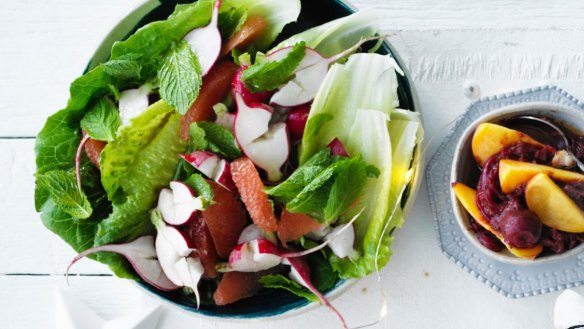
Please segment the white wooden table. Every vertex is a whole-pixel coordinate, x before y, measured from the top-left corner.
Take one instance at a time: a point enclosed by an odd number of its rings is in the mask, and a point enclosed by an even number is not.
[[[67,104],[69,83],[81,73],[93,51],[118,20],[139,4],[141,0],[55,0],[51,1],[31,0],[0,1],[0,173],[0,328],[51,328],[53,324],[53,290],[66,285],[63,272],[74,253],[65,243],[44,228],[33,207],[34,138],[48,115]],[[463,112],[470,100],[464,97],[462,85],[469,80],[476,81],[485,95],[552,82],[584,100],[584,2],[577,0],[552,1],[504,0],[461,1],[453,0],[354,0],[359,9],[375,8],[382,19],[381,25],[407,64],[419,96],[428,138],[434,136],[443,137],[442,128]],[[396,238],[392,260],[381,273],[389,301],[388,314],[377,328],[552,328],[553,302],[559,293],[517,300],[507,299],[466,274],[440,253],[424,184],[421,185],[416,206]],[[131,283],[112,277],[105,266],[85,259],[74,268],[75,276],[70,279],[71,288],[78,297],[105,318],[115,318],[153,301]],[[362,325],[375,319],[380,301],[373,276],[361,281],[342,297],[333,301],[352,325]],[[335,328],[337,322],[326,309],[318,308],[297,317],[257,322],[238,322],[236,326],[244,328]],[[231,328],[235,323],[198,317],[167,308],[158,328]],[[438,147],[435,142],[428,149],[429,156]]]

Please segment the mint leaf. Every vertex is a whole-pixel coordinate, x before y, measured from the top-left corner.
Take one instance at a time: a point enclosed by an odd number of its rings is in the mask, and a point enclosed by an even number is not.
[[[265,61],[257,62],[246,69],[242,75],[242,80],[247,88],[252,92],[271,91],[288,82],[293,76],[295,70],[305,56],[305,42],[299,42],[293,46],[291,51],[280,61]]]
[[[208,143],[207,150],[214,153],[231,160],[241,157],[243,155],[232,132],[228,129],[211,122],[202,121],[202,122],[193,123],[204,131]]]
[[[101,64],[105,73],[115,78],[126,80],[134,78],[139,78],[142,70],[142,66],[138,60],[142,57],[138,54],[131,53],[119,57],[115,59],[112,59],[105,63]]]
[[[189,144],[191,151],[195,151],[206,150],[208,147],[208,142],[207,142],[205,130],[198,126],[196,122],[192,122],[189,127]]]
[[[211,187],[203,177],[199,174],[193,174],[184,182],[188,185],[194,189],[198,196],[202,196],[209,205],[212,201],[215,196]]]
[[[338,162],[331,165],[327,168],[319,173],[313,180],[306,185],[302,191],[295,196],[295,198],[286,204],[286,208],[291,212],[296,213],[302,213],[309,214],[320,222],[323,222],[323,210],[326,206],[329,194],[333,184],[333,178],[339,167],[343,165],[343,162]]]
[[[360,156],[356,156],[347,161],[346,165],[341,168],[331,188],[328,200],[324,212],[324,218],[325,222],[330,222],[335,219],[348,208],[361,193],[365,186],[368,177],[367,170],[367,164]]]
[[[63,211],[75,218],[80,219],[85,219],[92,215],[92,207],[83,191],[78,190],[76,179],[74,175],[64,171],[56,170],[37,175],[36,180],[38,186],[47,192],[54,201],[56,206]]]
[[[246,8],[238,8],[232,7],[228,11],[220,13],[218,19],[218,25],[220,32],[222,40],[226,40],[233,36],[237,32],[239,31],[248,18],[248,14]]]
[[[280,274],[276,275],[268,275],[261,277],[259,281],[262,286],[266,288],[279,289],[283,289],[295,295],[306,299],[312,302],[318,303],[319,302],[318,298],[314,294],[304,287],[300,285],[294,281]]]
[[[173,107],[183,116],[188,110],[197,97],[202,83],[202,75],[200,66],[197,57],[192,51],[187,42],[181,41],[174,47],[169,52],[163,60],[162,66],[158,72],[158,78],[160,86],[160,97]]]
[[[113,102],[106,98],[101,98],[83,118],[80,123],[82,129],[88,133],[92,139],[110,142],[114,140],[117,131],[121,124],[121,118],[117,108]]]
[[[325,169],[328,167],[331,161],[331,154],[329,149],[325,149],[315,154],[303,165],[299,167],[282,183],[271,188],[266,188],[266,193],[284,203],[290,202],[313,180]]]

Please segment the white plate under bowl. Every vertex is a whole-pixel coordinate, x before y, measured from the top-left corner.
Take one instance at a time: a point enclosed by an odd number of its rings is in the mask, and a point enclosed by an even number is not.
[[[563,113],[574,128],[584,128],[584,119],[578,120],[579,126],[571,120],[575,118],[584,118],[584,104],[556,86],[545,86],[484,98],[472,103],[458,121],[450,134],[443,142],[431,159],[426,169],[426,180],[430,205],[434,218],[441,249],[446,256],[470,274],[488,286],[507,297],[520,298],[566,289],[584,284],[584,248],[580,247],[562,255],[529,263],[501,255],[497,255],[480,245],[474,236],[469,234],[465,224],[461,225],[457,218],[458,206],[453,207],[452,196],[450,192],[454,165],[458,157],[459,141],[468,141],[474,129],[479,122],[493,120],[509,111],[531,111],[538,107],[544,109],[550,113]]]

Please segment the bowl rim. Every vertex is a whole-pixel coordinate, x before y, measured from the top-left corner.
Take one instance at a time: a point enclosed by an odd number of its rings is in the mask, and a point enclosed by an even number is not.
[[[584,113],[574,108],[553,102],[543,101],[530,102],[508,105],[494,110],[484,114],[472,122],[463,132],[456,144],[450,174],[450,182],[456,182],[460,165],[461,154],[465,144],[469,142],[477,126],[482,123],[489,122],[495,122],[515,116],[521,113],[546,112],[546,115],[557,120],[556,113],[561,112],[578,119],[582,122],[584,128]],[[479,250],[488,256],[500,262],[518,266],[532,266],[552,263],[564,260],[580,253],[584,250],[584,242],[576,247],[561,254],[544,256],[533,260],[525,259],[512,255],[506,250],[499,252],[492,251],[481,244],[474,233],[469,227],[468,222],[469,213],[461,204],[454,193],[453,189],[450,189],[450,198],[452,209],[458,225],[466,238]]]

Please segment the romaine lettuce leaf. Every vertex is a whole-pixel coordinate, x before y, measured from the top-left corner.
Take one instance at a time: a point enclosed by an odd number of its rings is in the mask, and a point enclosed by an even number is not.
[[[378,32],[377,23],[377,18],[373,11],[360,11],[349,16],[341,18],[307,30],[301,33],[295,35],[279,43],[272,51],[293,45],[301,41],[305,42],[307,47],[315,49],[317,52],[326,57],[332,56],[349,48],[362,39],[373,36]]]
[[[312,118],[318,118],[324,113],[331,115],[332,119],[319,124],[318,131],[309,135],[305,133],[301,148],[300,163],[304,162],[335,138],[339,138],[351,156],[361,155],[366,162],[376,167],[379,171],[378,178],[368,178],[363,194],[359,197],[358,202],[340,216],[346,220],[363,211],[354,224],[356,237],[354,246],[361,256],[356,260],[340,259],[334,255],[330,257],[331,264],[341,277],[362,277],[375,270],[376,261],[380,268],[386,264],[391,254],[390,245],[393,237],[389,236],[391,228],[398,225],[403,221],[400,207],[397,200],[405,181],[405,176],[398,177],[410,168],[413,149],[416,144],[417,125],[397,123],[391,124],[390,120],[398,103],[395,63],[390,57],[374,54],[358,54],[350,56],[346,65],[335,64],[329,71],[313,103],[307,125],[311,124]],[[394,172],[394,165],[400,167]],[[407,117],[403,113],[401,118]]]

